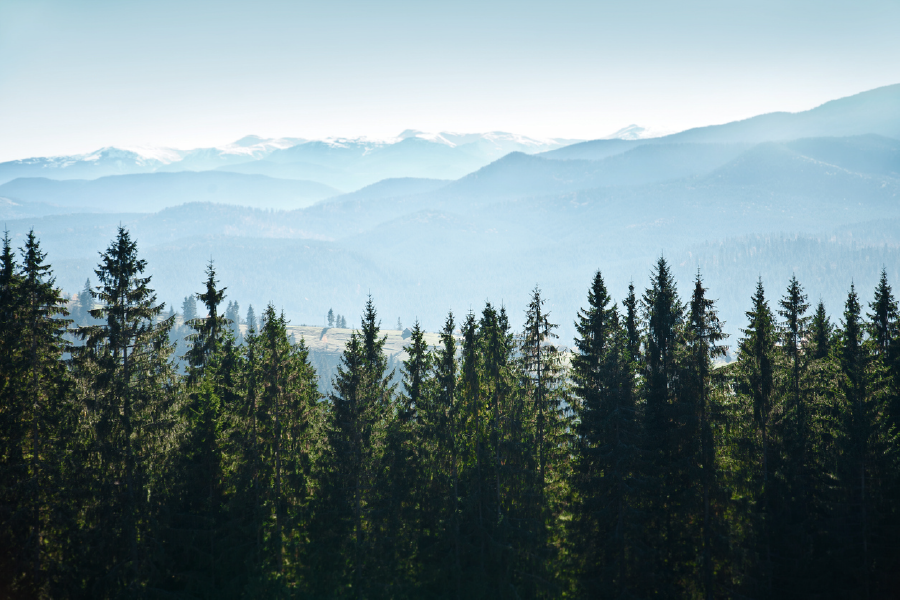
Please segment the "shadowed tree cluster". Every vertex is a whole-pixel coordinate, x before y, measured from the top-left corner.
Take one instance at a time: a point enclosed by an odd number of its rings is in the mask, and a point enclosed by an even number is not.
[[[561,348],[543,291],[534,287],[521,330],[513,330],[506,308],[487,303],[479,313],[448,315],[437,345],[430,347],[418,322],[412,326],[399,373],[385,354],[386,339],[371,296],[342,354],[329,394],[321,394],[306,345],[292,340],[285,317],[269,305],[258,318],[250,306],[244,330],[211,261],[199,293],[184,300],[181,321],[157,302],[135,241],[121,227],[95,269],[96,286],[87,285],[71,305],[73,320],[33,232],[17,252],[4,238],[0,277],[0,598],[724,598],[887,598],[900,589],[900,467],[896,434],[900,421],[900,331],[897,304],[884,274],[870,303],[861,300],[851,285],[840,319],[833,323],[820,301],[813,310],[799,281],[792,277],[782,297],[772,300],[759,280],[731,363],[722,324],[699,272],[689,298],[680,298],[668,264],[660,258],[642,295],[631,285],[622,303],[614,301],[598,271],[576,318],[574,348]]]

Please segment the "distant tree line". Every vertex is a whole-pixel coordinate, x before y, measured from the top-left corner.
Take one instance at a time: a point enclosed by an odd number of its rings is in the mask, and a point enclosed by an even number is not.
[[[418,323],[412,327],[397,385],[371,297],[344,351],[329,394],[320,394],[307,347],[288,338],[286,318],[269,305],[258,319],[249,309],[242,344],[237,303],[228,303],[211,262],[200,292],[183,303],[183,325],[157,301],[135,243],[122,227],[95,269],[98,286],[87,286],[78,305],[89,314],[75,327],[33,232],[17,256],[5,237],[0,273],[0,598],[104,598],[888,598],[900,590],[900,467],[896,432],[900,418],[900,329],[896,302],[884,274],[870,302],[861,301],[852,285],[840,319],[833,323],[821,302],[813,309],[795,277],[780,298],[770,299],[759,281],[732,362],[725,365],[723,325],[698,273],[690,298],[680,299],[667,261],[657,261],[647,289],[614,303],[598,271],[576,318],[575,350],[562,352],[541,290],[534,288],[522,331],[512,331],[506,309],[488,303],[479,314],[448,315],[437,348],[428,348]],[[170,336],[178,325],[187,328],[181,369]]]

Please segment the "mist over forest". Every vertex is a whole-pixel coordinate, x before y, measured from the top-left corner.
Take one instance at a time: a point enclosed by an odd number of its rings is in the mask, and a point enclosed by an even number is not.
[[[777,113],[655,137],[636,124],[602,140],[537,139],[506,132],[467,134],[407,130],[391,140],[245,137],[225,146],[187,150],[106,148],[84,155],[24,158],[0,164],[0,216],[5,228],[0,256],[0,598],[486,598],[894,598],[900,585],[900,313],[894,291],[900,280],[900,83],[835,100],[805,112]]]
[[[718,303],[728,332],[735,334],[746,322],[743,305],[759,279],[779,289],[795,274],[814,297],[837,309],[852,280],[865,289],[874,285],[883,267],[896,279],[900,238],[900,87],[895,85],[836,100],[806,112],[769,114],[746,120],[648,139],[536,140],[511,134],[453,135],[408,131],[388,142],[340,139],[317,141],[247,137],[223,148],[161,152],[152,158],[111,147],[86,156],[26,159],[0,164],[0,215],[16,247],[32,227],[54,262],[58,283],[70,297],[92,279],[97,258],[120,224],[128,227],[146,258],[159,298],[177,309],[183,297],[197,292],[205,264],[213,258],[230,300],[258,307],[272,301],[295,324],[323,325],[328,309],[356,317],[370,293],[388,321],[420,322],[427,331],[438,331],[448,310],[461,314],[486,299],[509,308],[512,323],[520,324],[529,291],[537,284],[545,290],[551,312],[567,344],[574,338],[573,317],[582,300],[582,289],[597,268],[602,268],[614,298],[623,299],[630,281],[640,288],[648,282],[647,265],[665,255],[684,293],[699,268]]]

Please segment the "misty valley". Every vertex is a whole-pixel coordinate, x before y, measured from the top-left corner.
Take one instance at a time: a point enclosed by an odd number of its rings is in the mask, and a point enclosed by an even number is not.
[[[5,224],[0,280],[0,597],[16,598],[891,598],[900,590],[900,318],[893,288],[900,279],[900,84],[832,101],[802,113],[778,113],[651,138],[635,126],[605,140],[535,139],[509,133],[431,134],[410,130],[389,141],[247,137],[218,148],[133,150],[110,148],[84,155],[0,162],[0,216]]]

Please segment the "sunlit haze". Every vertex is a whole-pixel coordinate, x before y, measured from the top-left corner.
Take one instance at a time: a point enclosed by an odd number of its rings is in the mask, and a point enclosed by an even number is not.
[[[152,145],[187,148],[227,143],[248,134],[318,138],[333,136],[393,137],[405,129],[469,132],[500,130],[538,137],[599,138],[633,123],[661,133],[740,119],[767,112],[807,110],[829,100],[900,81],[899,2],[582,2],[286,2],[138,2],[6,0],[0,4],[0,160],[93,151],[104,146]]]

